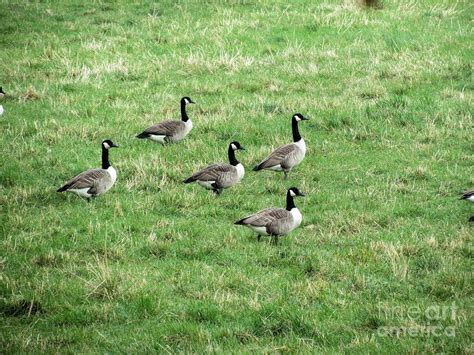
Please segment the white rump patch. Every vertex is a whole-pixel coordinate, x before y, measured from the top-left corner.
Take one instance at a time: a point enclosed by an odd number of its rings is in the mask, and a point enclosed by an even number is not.
[[[264,226],[259,226],[245,225],[247,226],[251,229],[259,234],[264,235],[269,235],[266,230],[266,227]]]
[[[150,134],[149,137],[150,140],[154,141],[165,144],[165,140],[166,136],[164,135],[156,135]]]
[[[215,181],[205,181],[197,180],[197,183],[201,186],[207,189],[213,189],[215,188],[211,185],[215,183]]]
[[[283,171],[283,169],[279,163],[278,165],[277,165],[270,167],[264,169],[270,170],[277,171]]]
[[[76,195],[78,195],[82,197],[89,198],[93,196],[87,192],[90,188],[83,188],[81,189],[70,189],[66,191],[71,192],[78,194]]]

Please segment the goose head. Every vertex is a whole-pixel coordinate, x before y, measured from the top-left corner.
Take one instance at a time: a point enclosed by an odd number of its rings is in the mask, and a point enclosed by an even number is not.
[[[299,190],[299,189],[295,187],[290,187],[292,188],[288,189],[288,193],[293,197],[299,196],[302,197],[306,196]]]
[[[195,102],[191,100],[192,99],[188,97],[184,97],[181,99],[181,103],[185,105],[188,104],[195,104]]]
[[[241,146],[239,142],[235,141],[234,141],[230,143],[230,148],[235,151],[238,150],[244,150],[246,149],[242,146]]]
[[[119,147],[118,145],[114,144],[111,140],[107,139],[102,142],[102,147],[107,150],[115,147]]]
[[[298,122],[301,121],[305,120],[309,120],[309,118],[305,117],[301,114],[299,113],[297,113],[293,115],[292,119]]]

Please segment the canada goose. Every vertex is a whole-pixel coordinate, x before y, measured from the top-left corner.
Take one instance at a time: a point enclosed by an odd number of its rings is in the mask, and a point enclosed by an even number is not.
[[[460,199],[464,199],[470,201],[470,202],[474,202],[474,189],[467,191],[463,193]]]
[[[109,148],[119,147],[110,140],[104,140],[102,143],[102,169],[90,169],[76,176],[70,180],[63,186],[56,191],[58,192],[62,192],[66,191],[73,192],[82,197],[90,198],[98,196],[108,191],[114,184],[117,178],[117,173],[114,167],[111,166],[109,162]]]
[[[141,133],[135,136],[140,139],[149,139],[163,144],[177,142],[183,139],[191,130],[193,126],[191,121],[186,112],[186,105],[195,103],[188,97],[183,97],[180,102],[181,108],[181,115],[182,117],[180,121],[174,120],[166,120],[147,128]]]
[[[289,171],[304,159],[306,151],[306,146],[304,140],[299,133],[298,124],[299,121],[307,120],[309,119],[298,113],[292,116],[292,125],[293,143],[284,145],[276,149],[252,170],[257,171],[264,169],[278,171],[283,171],[285,179],[287,179]]]
[[[288,189],[286,199],[286,209],[280,208],[270,208],[262,210],[254,214],[235,222],[238,225],[245,225],[258,233],[257,240],[260,240],[261,235],[271,235],[275,244],[278,244],[278,236],[287,234],[292,231],[300,225],[302,221],[302,215],[298,208],[295,205],[293,199],[296,196],[306,196],[297,189],[299,188],[293,187]]]
[[[474,202],[474,189],[467,191],[463,193],[460,199],[469,200],[467,201]],[[470,222],[474,222],[474,215],[472,216],[471,216],[469,220]]]
[[[240,181],[244,177],[245,170],[242,164],[235,158],[235,150],[245,150],[245,148],[241,146],[239,142],[234,141],[229,144],[228,151],[229,164],[220,163],[211,165],[195,173],[183,182],[186,183],[191,183],[196,181],[197,183],[205,188],[213,191],[217,194],[221,193],[223,189],[231,187]]]

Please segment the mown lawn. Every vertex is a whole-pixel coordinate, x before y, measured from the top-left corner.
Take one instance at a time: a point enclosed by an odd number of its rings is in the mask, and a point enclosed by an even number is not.
[[[1,226],[0,269],[0,352],[298,352],[473,352],[472,293],[473,224],[468,222],[474,205],[458,200],[458,193],[474,186],[472,35],[473,6],[469,0],[386,1],[382,9],[362,9],[349,0],[305,1],[166,1],[154,2],[102,1],[5,1],[0,2],[0,84],[8,95],[0,101],[6,112],[0,119],[1,138],[0,181]],[[264,207],[284,205],[286,188],[297,185],[308,197],[296,201],[303,214],[303,224],[276,247],[265,241],[257,243],[254,233],[232,222]],[[120,174],[116,185],[109,193],[89,203],[74,195],[54,192],[69,178],[88,168],[100,166],[100,142],[109,137],[122,148],[111,151],[111,161]],[[238,156],[248,170],[241,184],[217,196],[195,185],[183,185],[182,180],[204,165],[226,159],[227,144],[236,139],[248,149]],[[284,181],[279,173],[250,171],[272,148],[291,141],[290,118],[297,111],[312,118],[299,125],[308,147],[307,157]],[[195,128],[184,142],[167,147],[133,138],[146,127],[165,118],[179,118],[179,99],[187,94],[199,104],[188,109]]]

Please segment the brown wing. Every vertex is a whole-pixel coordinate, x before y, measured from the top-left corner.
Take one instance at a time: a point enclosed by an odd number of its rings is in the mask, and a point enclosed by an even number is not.
[[[232,165],[226,164],[213,164],[195,173],[187,180],[185,180],[190,182],[198,180],[203,181],[215,181],[219,179],[222,175],[228,173],[233,172],[233,168]]]
[[[156,135],[172,136],[183,127],[183,123],[182,121],[172,120],[166,120],[145,129],[144,133]]]
[[[273,151],[269,156],[260,163],[259,163],[255,169],[256,170],[258,170],[272,167],[277,165],[282,164],[282,163],[288,155],[295,151],[297,148],[295,144],[288,144],[283,146],[282,146]]]
[[[107,178],[109,178],[108,172],[103,169],[90,169],[76,176],[70,180],[62,187],[57,191],[64,191],[72,189],[76,189],[91,188],[95,187],[97,181]]]
[[[293,218],[290,213],[286,211],[287,212],[285,216],[278,218],[266,225],[266,229],[268,234],[273,235],[284,235],[291,231],[291,229],[293,222]]]
[[[260,211],[253,215],[243,218],[235,224],[251,225],[256,227],[265,226],[277,220],[288,217],[289,213],[286,209],[280,208],[269,208]]]

